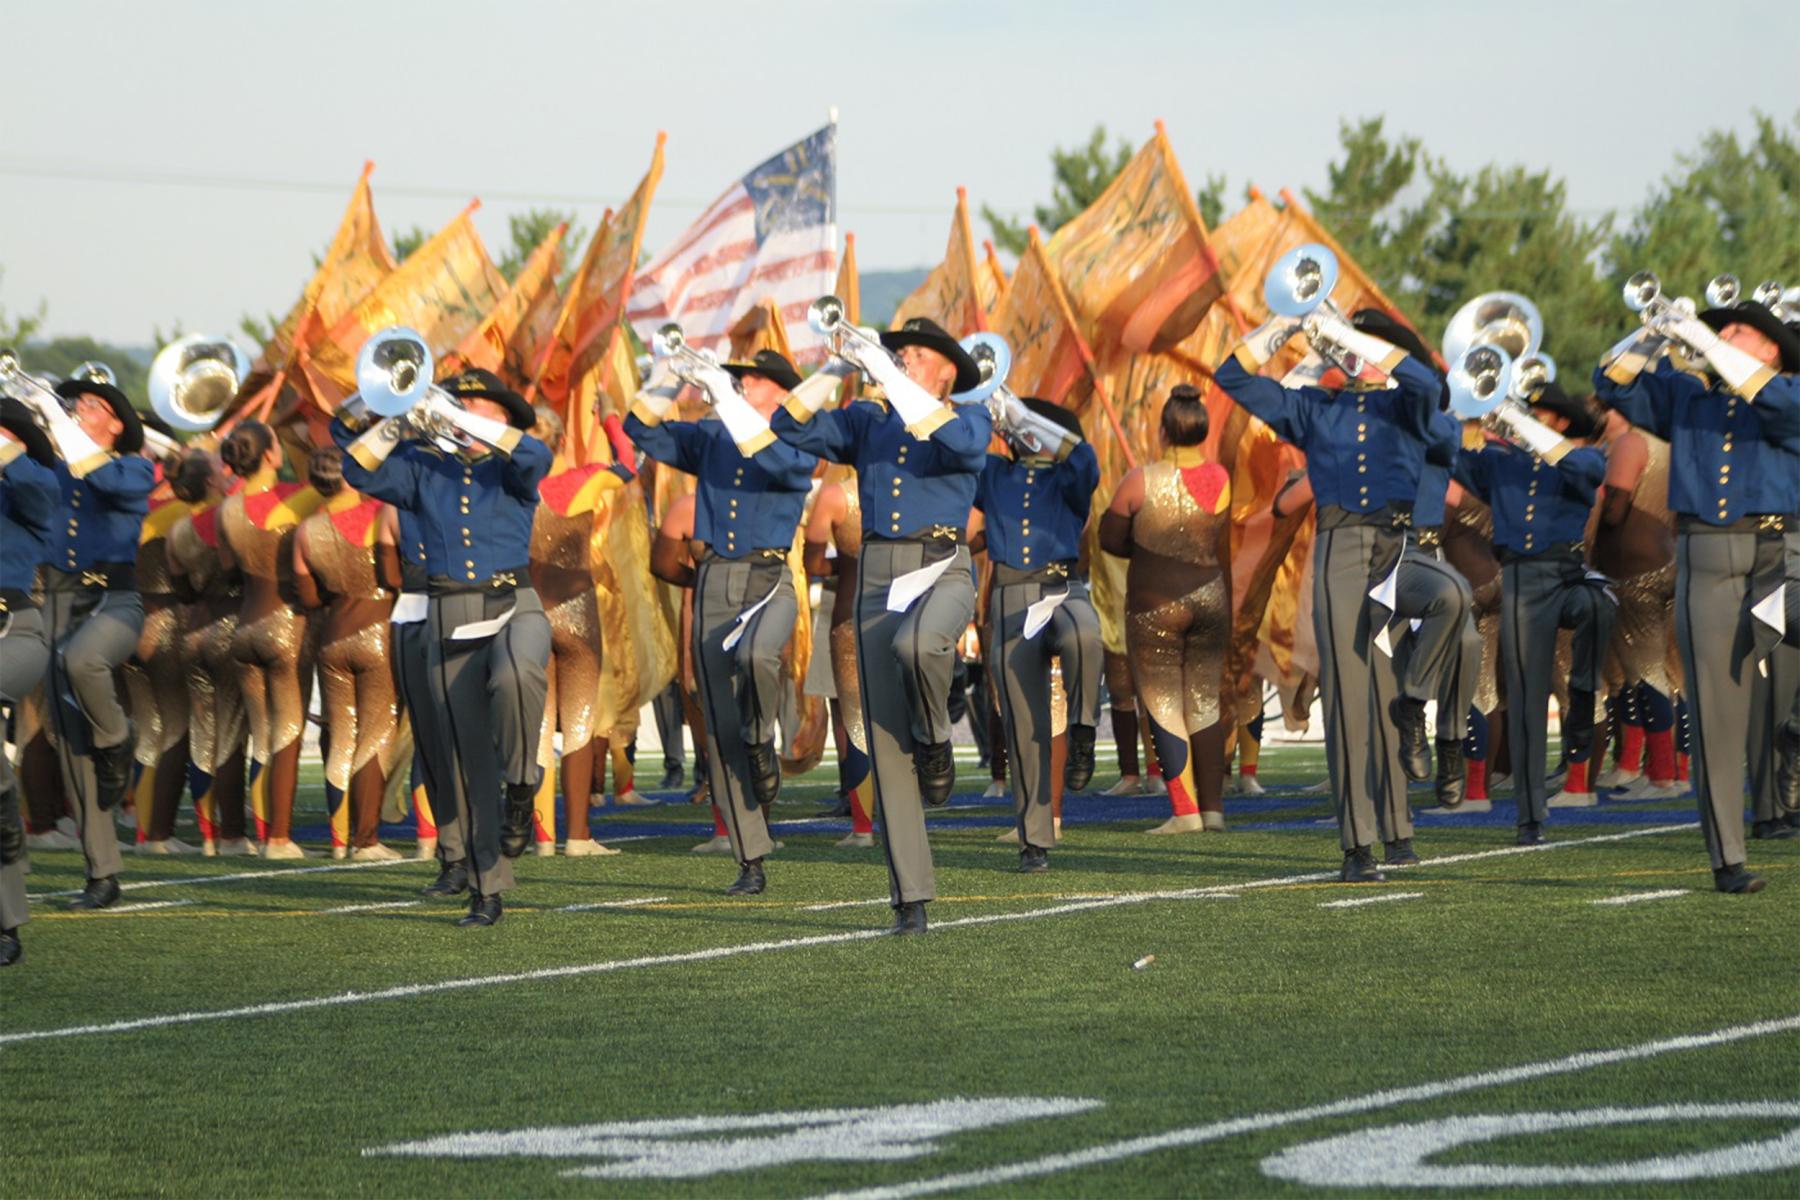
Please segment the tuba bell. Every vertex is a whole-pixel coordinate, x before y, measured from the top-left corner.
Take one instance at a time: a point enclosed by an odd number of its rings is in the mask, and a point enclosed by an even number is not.
[[[420,333],[406,326],[390,326],[367,339],[358,353],[356,364],[357,395],[350,401],[381,418],[407,416],[416,430],[425,437],[454,444],[458,448],[468,448],[474,444],[468,435],[431,415],[424,402],[435,396],[461,408],[461,403],[433,383],[434,356]]]
[[[1457,310],[1448,323],[1442,341],[1442,349],[1447,361],[1458,361],[1471,346],[1484,345],[1501,347],[1514,360],[1528,357],[1542,344],[1544,325],[1540,312],[1532,301],[1522,294],[1506,291],[1495,291],[1478,295]]]
[[[174,430],[181,433],[203,433],[217,427],[249,371],[249,358],[229,338],[195,334],[175,340],[158,353],[152,364],[147,384],[151,409]]]
[[[1336,255],[1326,246],[1316,243],[1305,243],[1284,254],[1271,268],[1265,277],[1264,300],[1270,311],[1280,316],[1305,317],[1327,301],[1339,278],[1339,265]]]

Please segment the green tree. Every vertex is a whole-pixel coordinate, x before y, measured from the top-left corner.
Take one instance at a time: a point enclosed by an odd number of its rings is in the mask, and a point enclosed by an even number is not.
[[[550,208],[533,208],[522,214],[511,215],[508,220],[510,243],[497,265],[498,269],[509,282],[514,281],[533,251],[559,224],[567,221],[569,228],[562,245],[563,269],[558,285],[566,285],[580,261],[580,253],[587,236],[585,229],[576,221],[574,213]]]
[[[1328,165],[1326,191],[1303,190],[1310,210],[1346,251],[1397,300],[1405,293],[1408,273],[1421,251],[1421,244],[1437,215],[1430,199],[1407,206],[1401,203],[1401,194],[1415,182],[1422,168],[1430,171],[1435,165],[1424,152],[1419,139],[1410,137],[1389,141],[1382,117],[1340,123],[1339,138],[1344,157]]]
[[[431,237],[433,231],[415,224],[404,230],[398,230],[393,234],[392,241],[394,258],[397,263],[402,262]]]
[[[101,341],[84,335],[59,337],[30,343],[20,352],[25,366],[32,374],[65,378],[84,362],[102,362],[113,371],[119,387],[140,408],[147,407],[147,384],[149,356],[142,351]]]
[[[1106,133],[1103,125],[1097,125],[1087,143],[1069,148],[1054,148],[1051,153],[1053,183],[1051,204],[1034,206],[1035,222],[1045,237],[1093,203],[1131,159],[1134,147],[1121,138],[1109,152],[1106,146]],[[1015,255],[1022,253],[1028,243],[1028,222],[1009,219],[985,204],[980,209],[999,247]]]

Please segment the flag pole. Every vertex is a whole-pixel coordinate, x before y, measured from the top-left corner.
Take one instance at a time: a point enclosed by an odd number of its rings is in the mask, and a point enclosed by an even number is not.
[[[1134,469],[1138,465],[1122,426],[1112,405],[1105,384],[1093,355],[1077,324],[1059,279],[1045,252],[1037,225],[1028,226],[1029,248],[1038,256],[1047,278],[1061,318],[1065,323],[1075,341],[1077,352],[1093,384],[1095,397],[1099,400],[1104,413],[1116,436],[1129,469]]]

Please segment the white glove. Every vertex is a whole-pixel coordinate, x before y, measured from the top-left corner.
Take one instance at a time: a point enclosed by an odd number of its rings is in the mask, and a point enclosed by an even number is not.
[[[857,370],[853,365],[842,359],[831,359],[819,370],[796,386],[790,393],[791,398],[798,401],[809,413],[817,413],[829,404],[838,394],[844,380],[850,377]]]
[[[1334,312],[1321,309],[1309,314],[1304,320],[1304,326],[1311,336],[1337,346],[1384,373],[1391,373],[1392,368],[1404,354],[1399,348],[1384,340],[1362,332]]]
[[[91,439],[62,405],[31,392],[25,401],[33,406],[43,418],[50,438],[75,477],[81,478],[100,464],[107,454]]]
[[[506,422],[472,414],[451,401],[443,394],[435,391],[428,397],[427,404],[433,413],[477,440],[507,453],[518,440],[519,434]]]
[[[774,440],[769,421],[753,408],[742,395],[733,390],[717,394],[714,400],[714,410],[741,452],[747,457],[763,449]]]
[[[691,375],[696,384],[706,392],[710,402],[717,407],[725,397],[742,395],[737,380],[720,366],[712,365],[703,367],[696,366],[691,370]]]
[[[1275,316],[1245,336],[1241,346],[1258,366],[1265,364],[1302,328],[1302,319],[1297,317]]]
[[[1573,448],[1562,435],[1512,404],[1502,404],[1494,413],[1495,418],[1507,426],[1511,437],[1552,464],[1557,463]]]
[[[1773,375],[1773,369],[1748,353],[1725,341],[1705,323],[1693,316],[1679,313],[1672,313],[1661,322],[1672,336],[1704,358],[1715,373],[1733,392],[1746,398],[1752,398]]]

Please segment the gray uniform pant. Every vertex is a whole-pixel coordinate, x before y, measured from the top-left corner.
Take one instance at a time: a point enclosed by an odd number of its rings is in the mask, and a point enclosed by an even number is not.
[[[1677,577],[1675,601],[1675,636],[1684,671],[1691,727],[1690,754],[1700,822],[1714,870],[1745,861],[1743,814],[1748,740],[1759,715],[1754,706],[1761,672],[1748,651],[1751,636],[1750,583],[1756,548],[1755,533],[1681,530],[1677,537]],[[1774,696],[1775,677],[1791,670],[1793,648],[1783,644],[1767,660],[1770,674],[1765,695]]]
[[[0,707],[14,712],[36,686],[47,668],[49,657],[42,616],[37,609],[21,608],[0,616]],[[29,919],[25,880],[30,864],[22,849],[18,860],[0,867],[0,929],[16,929]],[[12,764],[0,750],[0,820],[16,828],[21,820],[21,801]]]
[[[1319,682],[1329,776],[1340,830],[1340,842],[1344,851],[1412,836],[1413,829],[1397,735],[1388,712],[1398,686],[1393,662],[1374,644],[1373,604],[1369,601],[1371,566],[1382,530],[1364,524],[1319,530],[1315,547],[1313,593],[1315,638],[1320,660]]]
[[[1753,820],[1760,822],[1777,819],[1786,814],[1777,804],[1776,771],[1780,754],[1778,736],[1783,723],[1792,720],[1800,728],[1800,533],[1786,534],[1785,638],[1753,673],[1751,721],[1747,744]]]
[[[421,620],[392,626],[393,657],[397,690],[409,719],[422,782],[438,833],[437,859],[443,865],[462,862],[467,853],[462,828],[449,779],[454,770],[449,740],[444,729],[442,712],[433,699],[428,661],[430,639],[428,622]]]
[[[547,689],[550,628],[535,589],[521,588],[511,594],[462,593],[431,597],[428,620],[428,668],[432,702],[439,706],[450,749],[450,786],[465,845],[464,857],[473,890],[482,895],[496,895],[513,886],[512,862],[499,853],[505,784],[538,784],[543,772],[536,759]],[[457,627],[498,616],[513,605],[513,617],[491,637],[452,640]]]
[[[974,589],[967,547],[957,546],[952,563],[926,593],[914,600],[904,613],[889,612],[887,603],[890,584],[898,577],[927,565],[927,543],[867,540],[860,555],[856,612],[858,661],[877,819],[881,822],[892,904],[931,900],[935,895],[935,880],[920,791],[912,757],[915,744],[948,742],[950,735],[948,696],[956,660],[955,646],[974,614]],[[943,554],[939,546],[929,547],[934,556]]]
[[[135,651],[143,624],[142,597],[131,591],[69,590],[51,587],[45,598],[46,635],[52,649],[47,686],[47,704],[65,788],[73,803],[89,879],[116,876],[122,865],[112,814],[100,809],[91,750],[119,745],[128,736],[129,726],[113,674]]]
[[[685,764],[683,737],[684,723],[679,679],[675,679],[659,693],[652,702],[653,714],[663,754],[665,772],[682,771]]]
[[[1437,700],[1436,738],[1461,741],[1466,734],[1468,712],[1479,677],[1482,639],[1474,621],[1472,588],[1458,572],[1441,560],[1435,550],[1422,548],[1409,539],[1396,583],[1396,607],[1390,629],[1399,694],[1418,701]],[[1417,630],[1410,629],[1412,619],[1421,622]]]
[[[778,559],[734,560],[709,557],[699,565],[695,581],[694,644],[695,678],[707,728],[709,790],[730,830],[733,853],[741,864],[761,859],[773,849],[765,811],[755,800],[751,785],[747,746],[772,741],[782,706],[785,677],[782,654],[797,621],[797,600],[787,562]],[[729,650],[724,644],[741,626],[743,630]],[[746,622],[740,616],[767,598]]]
[[[994,587],[989,601],[991,661],[1001,711],[1021,846],[1053,847],[1051,672],[1053,660],[1060,659],[1070,724],[1097,724],[1104,655],[1099,621],[1084,582],[1073,580],[1047,587],[1037,581]],[[1030,640],[1023,636],[1029,606],[1045,596],[1066,589],[1068,594],[1042,629]]]
[[[1600,688],[1605,657],[1617,615],[1617,605],[1601,580],[1589,580],[1584,562],[1573,554],[1553,552],[1537,556],[1503,559],[1500,625],[1500,654],[1508,702],[1507,717],[1518,824],[1546,820],[1550,795],[1546,784],[1548,735],[1547,717],[1558,629],[1572,630],[1569,688],[1574,692],[1596,693]]]

